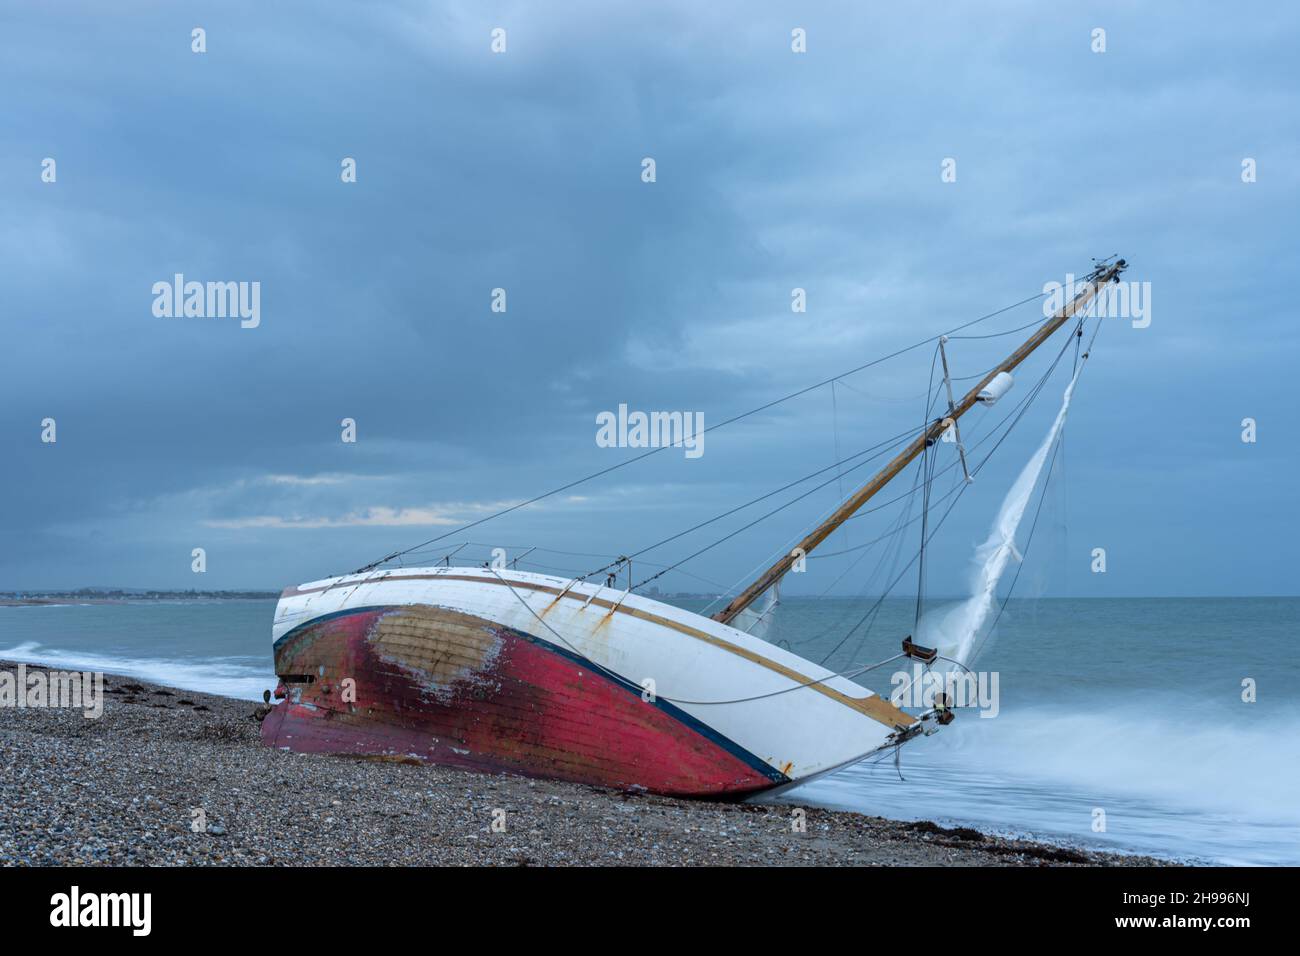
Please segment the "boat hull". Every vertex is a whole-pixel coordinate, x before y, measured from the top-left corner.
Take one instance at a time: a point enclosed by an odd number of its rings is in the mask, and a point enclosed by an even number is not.
[[[411,756],[441,765],[680,795],[744,795],[788,782],[788,778],[667,702],[645,700],[642,689],[599,669],[589,661],[530,634],[447,609],[416,605],[360,608],[317,621],[294,633],[276,649],[277,673],[313,677],[312,683],[294,685],[289,702],[273,709],[262,724],[265,741],[303,751]]]
[[[305,752],[371,755],[680,796],[730,798],[782,787],[853,761],[895,740],[914,720],[863,689],[742,632],[658,602],[539,575],[471,569],[414,569],[400,574],[332,579],[286,590],[277,609],[274,651],[281,699],[261,724],[265,744]]]

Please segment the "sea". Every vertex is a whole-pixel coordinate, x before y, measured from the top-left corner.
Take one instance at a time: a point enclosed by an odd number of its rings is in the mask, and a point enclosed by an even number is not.
[[[1300,865],[1300,598],[1096,599],[1011,599],[972,666],[997,694],[956,710],[956,720],[935,735],[805,784],[779,797],[788,804],[853,810],[894,819],[923,820],[1080,847],[1145,854],[1202,864]],[[275,685],[269,642],[274,600],[211,600],[0,607],[0,659],[131,675],[166,685],[255,700]],[[857,626],[870,604],[840,599],[788,599],[778,608],[769,639],[841,671],[889,660],[914,623],[914,601],[886,600],[866,625]],[[893,661],[856,678],[885,694],[910,670]]]

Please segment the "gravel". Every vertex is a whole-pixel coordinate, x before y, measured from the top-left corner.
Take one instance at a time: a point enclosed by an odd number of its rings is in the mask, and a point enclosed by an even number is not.
[[[965,828],[953,829],[808,807],[688,801],[509,776],[476,774],[413,762],[297,754],[262,746],[252,703],[162,687],[127,677],[108,676],[103,717],[87,720],[76,710],[0,708],[0,865],[43,865],[773,865],[1168,865],[1150,858],[1115,855],[991,836]],[[797,812],[803,812],[804,831],[796,833]]]

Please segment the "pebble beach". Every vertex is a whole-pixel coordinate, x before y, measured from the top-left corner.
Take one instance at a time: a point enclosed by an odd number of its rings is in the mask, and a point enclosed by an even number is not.
[[[285,866],[352,865],[516,866],[595,865],[897,865],[1064,866],[1169,865],[1163,861],[1011,839],[925,822],[898,822],[856,813],[797,806],[797,790],[781,805],[689,801],[502,775],[483,775],[399,760],[303,755],[262,746],[254,703],[181,690],[108,675],[102,717],[87,720],[79,710],[0,707],[0,865]]]

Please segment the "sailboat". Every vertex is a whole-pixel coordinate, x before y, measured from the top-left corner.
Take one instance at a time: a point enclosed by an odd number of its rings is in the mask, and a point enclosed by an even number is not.
[[[272,631],[277,703],[265,711],[261,732],[267,745],[303,752],[365,755],[686,797],[733,798],[789,788],[937,731],[955,716],[942,698],[912,714],[854,681],[764,639],[762,633],[784,576],[979,404],[995,402],[1010,386],[1014,369],[1075,317],[1126,268],[1123,259],[1099,263],[1069,301],[959,399],[954,399],[944,357],[947,411],[922,425],[902,450],[800,541],[710,617],[619,587],[613,574],[593,581],[496,566],[375,566],[286,588],[278,601]],[[901,654],[928,665],[937,653],[907,637]]]

